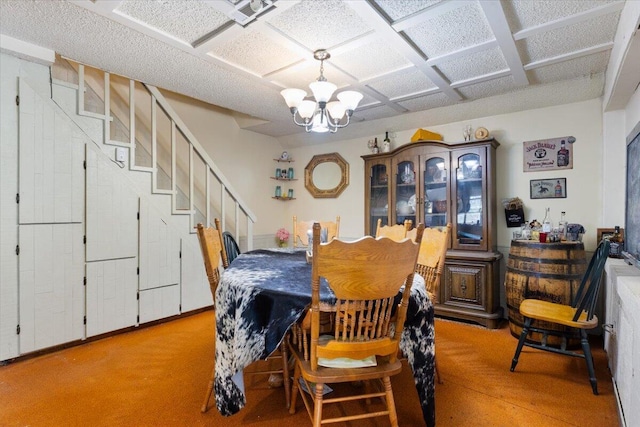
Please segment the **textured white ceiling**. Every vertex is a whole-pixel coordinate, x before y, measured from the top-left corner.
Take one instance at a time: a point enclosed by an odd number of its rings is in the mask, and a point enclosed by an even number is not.
[[[264,8],[256,14],[249,7],[249,0],[110,0],[44,1],[0,0],[0,33],[51,49],[73,60],[180,93],[261,119],[244,121],[246,129],[273,136],[288,146],[366,136],[387,130],[408,129],[531,108],[555,105],[602,96],[607,63],[624,1],[612,0],[589,1],[535,0],[470,1],[404,0],[263,0]],[[291,123],[290,113],[278,91],[286,87],[304,88],[319,75],[319,64],[312,56],[317,48],[327,48],[333,57],[325,63],[325,77],[341,89],[356,89],[365,95],[349,126],[332,135],[309,135]]]

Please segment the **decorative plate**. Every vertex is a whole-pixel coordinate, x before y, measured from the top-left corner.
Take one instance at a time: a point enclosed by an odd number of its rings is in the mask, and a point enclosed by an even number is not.
[[[478,139],[484,139],[488,137],[489,136],[489,132],[486,128],[482,127],[480,127],[476,129],[475,134],[475,138]]]
[[[283,151],[280,157],[281,160],[287,160],[289,159],[289,155],[287,151]]]

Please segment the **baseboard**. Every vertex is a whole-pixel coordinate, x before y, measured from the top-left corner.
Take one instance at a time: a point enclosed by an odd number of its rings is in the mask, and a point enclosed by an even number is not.
[[[627,425],[624,417],[624,413],[619,393],[617,385],[615,378],[612,377],[613,389],[616,400],[618,413],[619,417],[619,423],[620,427],[627,427]]]

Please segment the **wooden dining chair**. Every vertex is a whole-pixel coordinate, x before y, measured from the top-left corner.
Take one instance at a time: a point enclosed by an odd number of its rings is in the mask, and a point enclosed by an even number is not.
[[[402,364],[397,358],[401,334],[404,324],[424,225],[419,224],[415,243],[409,239],[398,242],[391,239],[367,236],[353,242],[344,242],[337,239],[323,244],[319,242],[321,224],[313,224],[313,236],[311,324],[308,357],[294,345],[290,345],[290,349],[296,360],[290,414],[296,413],[296,396],[300,395],[315,427],[325,423],[339,422],[384,416],[388,416],[392,426],[398,426],[397,416],[390,377],[401,372]],[[367,400],[380,397],[385,405],[385,410],[366,412],[329,418],[323,418],[324,405],[361,400]],[[320,277],[325,279],[336,297],[334,326],[330,336],[320,336]],[[359,394],[324,399],[323,393],[325,384],[364,381],[375,380],[383,386],[374,391],[364,387]],[[401,301],[397,304],[395,300],[404,285]],[[395,322],[392,328],[391,315],[396,309]],[[343,358],[351,359],[346,365]]]
[[[202,223],[198,223],[196,228],[206,272],[212,296],[214,308],[215,310],[215,294],[220,278],[219,266],[222,259],[225,259],[223,241],[219,218],[214,219],[215,227],[204,227]],[[201,410],[204,414],[208,409],[208,404],[213,390],[215,377],[215,365],[214,367]],[[214,355],[215,353],[215,336],[216,326],[214,317]]]
[[[379,218],[377,221],[376,233],[375,238],[384,236],[396,240],[401,240],[407,237],[407,233],[411,228],[412,224],[412,220],[405,220],[403,224],[387,225],[382,226],[382,219]]]
[[[424,278],[426,291],[433,304],[439,302],[439,289],[444,266],[451,228],[451,222],[444,227],[435,227],[425,228],[420,246],[420,250],[416,267],[416,272]],[[436,378],[438,383],[442,385],[442,378],[438,369],[437,358],[434,361]],[[407,233],[407,237],[414,239],[417,231],[416,229],[412,229]]]
[[[336,216],[336,222],[328,221],[316,221],[312,220],[308,221],[298,221],[297,216],[293,216],[293,248],[302,247],[308,247],[308,237],[307,232],[312,229],[314,223],[318,222],[322,228],[326,228],[328,231],[328,242],[339,237],[340,216]]]
[[[196,226],[204,261],[205,267],[209,281],[215,308],[215,293],[220,279],[219,266],[221,260],[224,268],[228,267],[230,263],[238,255],[232,245],[232,251],[234,251],[233,259],[230,259],[226,252],[224,234],[221,230],[219,218],[214,219],[215,228],[211,227],[205,227],[200,223]],[[255,362],[258,363],[268,363],[269,366],[265,369],[257,369],[248,371],[246,375],[250,376],[269,375],[269,387],[284,385],[286,407],[289,407],[290,401],[290,382],[288,348],[283,343],[274,354],[269,356],[265,361]],[[215,375],[215,365],[207,390],[204,403],[201,408],[201,412],[205,413],[208,409],[208,405],[214,387]],[[275,369],[271,368],[271,363],[279,360],[281,367]],[[271,379],[273,375],[282,375],[282,381],[275,381]],[[216,330],[215,317],[214,318],[214,331]],[[214,335],[214,355],[215,353],[215,333]]]
[[[222,235],[224,249],[223,264],[224,268],[227,268],[231,262],[233,262],[241,252],[237,243],[235,239],[231,233],[225,230]]]
[[[570,305],[556,303],[535,299],[524,299],[519,306],[519,310],[524,319],[524,324],[512,362],[510,372],[514,372],[522,349],[525,346],[556,353],[585,359],[587,366],[589,378],[594,396],[598,394],[592,356],[586,331],[598,327],[598,319],[595,312],[603,270],[610,251],[610,244],[608,240],[601,241],[592,257],[578,289]],[[580,337],[582,352],[567,350],[565,344],[561,344],[560,347],[547,345],[547,335],[563,336],[562,342],[566,343],[568,339]],[[541,343],[527,341],[527,336],[530,332],[541,333],[543,338]],[[546,325],[562,325],[569,328],[563,330],[551,329]],[[536,320],[536,326],[531,325]]]

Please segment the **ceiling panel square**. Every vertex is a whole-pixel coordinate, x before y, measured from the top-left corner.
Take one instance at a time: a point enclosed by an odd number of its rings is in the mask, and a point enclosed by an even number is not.
[[[425,21],[420,26],[408,29],[404,32],[412,42],[428,57],[434,57],[494,39],[493,34],[484,15],[475,1]]]
[[[457,102],[451,99],[450,97],[442,93],[433,94],[419,97],[397,103],[410,111],[420,111],[428,109],[446,106],[455,104]]]
[[[370,43],[338,55],[332,55],[330,61],[359,80],[360,81],[379,75],[385,74],[404,67],[411,66],[410,62],[388,43],[381,38]]]
[[[438,3],[442,2],[442,0],[378,0],[374,2],[394,21],[404,18]]]
[[[546,0],[542,1],[520,0],[507,0],[502,2],[506,17],[512,32],[514,33],[518,31],[563,18],[579,13],[607,4],[617,1],[613,0],[588,1],[584,0],[578,1],[568,1]]]
[[[343,1],[333,0],[313,1],[305,0],[290,8],[271,20],[270,25],[296,42],[313,51],[319,49],[328,49],[372,30],[370,26],[365,22],[349,7]],[[317,23],[322,23],[320,28]]]
[[[390,99],[420,92],[436,87],[426,75],[416,68],[412,67],[384,77],[376,80],[367,84],[368,86]]]
[[[259,31],[248,31],[242,33],[238,36],[214,47],[209,53],[227,62],[237,65],[259,75],[264,75],[284,67],[302,59],[299,55],[282,44],[276,43]]]
[[[562,62],[528,71],[526,71],[531,83],[538,84],[544,84],[596,74],[603,73],[606,69],[610,55],[610,51],[600,53],[578,58],[568,61]]]
[[[199,1],[155,1],[125,0],[120,3],[115,11],[121,15],[130,17],[153,29],[160,31],[186,43],[191,44],[203,36],[215,30],[230,20],[227,16],[204,3]]]
[[[386,105],[381,105],[376,107],[360,110],[359,109],[354,112],[354,122],[365,120],[372,120],[394,116],[398,114],[396,110],[393,109]],[[381,144],[381,141],[378,142]]]
[[[460,88],[457,90],[467,99],[472,100],[496,95],[515,90],[518,88],[512,76],[506,76],[508,77],[499,78]]]
[[[524,62],[532,62],[557,56],[596,45],[613,41],[619,17],[619,13],[607,15],[550,31],[534,35],[533,36],[516,42],[517,47]]]
[[[508,66],[500,49],[496,48],[486,50],[462,57],[457,58],[449,61],[438,63],[437,67],[448,80],[453,83],[463,80],[465,80],[503,70],[508,69]]]

